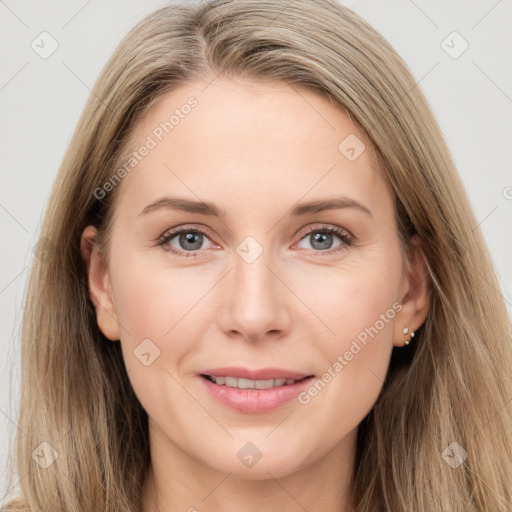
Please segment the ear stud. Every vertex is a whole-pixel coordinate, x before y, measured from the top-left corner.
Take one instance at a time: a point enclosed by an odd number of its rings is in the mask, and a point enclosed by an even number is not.
[[[411,340],[415,335],[414,331],[410,333],[410,338],[405,340],[405,345],[409,345],[409,344]],[[402,330],[403,334],[406,335],[409,333],[409,329],[407,327]]]

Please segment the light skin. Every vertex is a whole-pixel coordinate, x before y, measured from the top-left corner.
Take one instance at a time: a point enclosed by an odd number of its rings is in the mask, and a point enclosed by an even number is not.
[[[120,343],[130,381],[149,418],[152,465],[143,493],[143,512],[168,511],[252,512],[351,511],[348,501],[355,457],[357,427],[376,402],[386,375],[393,346],[404,346],[403,327],[415,331],[425,320],[429,306],[426,269],[421,253],[412,246],[407,266],[401,252],[391,192],[368,141],[347,116],[322,95],[284,84],[218,78],[205,89],[205,83],[189,83],[163,96],[134,129],[130,144],[138,149],[157,126],[193,95],[199,103],[122,181],[107,259],[95,247],[96,229],[90,225],[83,232],[81,250],[87,268],[91,298],[96,307],[98,325],[107,338]],[[240,366],[252,369],[279,367],[321,378],[357,337],[396,304],[402,306],[366,344],[307,405],[293,399],[270,412],[254,414],[237,411],[212,398],[198,372],[206,368]],[[209,201],[226,212],[221,218],[162,207],[140,214],[147,206],[166,196]],[[294,216],[289,212],[299,204],[336,196],[349,198],[344,207]],[[167,230],[181,226],[192,232],[201,227],[206,233],[191,241],[178,235],[166,242],[165,247],[197,256],[188,257],[167,251],[155,241]],[[367,148],[352,162],[337,147],[350,134],[355,134]],[[147,367],[133,352],[145,338],[159,348],[161,354]],[[236,454],[249,441],[262,453],[259,462],[248,468]],[[250,263],[236,249],[250,235],[263,251]],[[337,226],[350,235],[352,243],[322,229]],[[240,246],[254,252],[256,245]]]

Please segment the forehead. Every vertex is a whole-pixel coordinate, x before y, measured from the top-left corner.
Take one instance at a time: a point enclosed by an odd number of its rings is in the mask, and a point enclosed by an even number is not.
[[[124,191],[121,195],[137,206],[167,192],[180,193],[189,197],[222,198],[226,201],[243,200],[239,207],[267,209],[274,201],[293,204],[306,195],[314,196],[335,191],[348,195],[356,195],[362,200],[371,201],[385,189],[386,185],[369,141],[344,112],[328,98],[311,90],[282,82],[268,82],[246,81],[217,78],[211,83],[189,83],[163,95],[136,125],[131,135],[128,150],[138,154],[122,184]]]

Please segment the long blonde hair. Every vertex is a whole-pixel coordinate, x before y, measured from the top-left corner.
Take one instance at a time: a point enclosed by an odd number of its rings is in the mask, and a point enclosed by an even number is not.
[[[142,486],[150,463],[147,415],[134,393],[126,373],[119,344],[109,342],[98,328],[79,248],[81,233],[87,224],[95,224],[106,241],[118,187],[99,200],[93,191],[109,180],[119,165],[124,145],[135,125],[161,95],[188,81],[210,79],[219,75],[285,81],[297,87],[312,87],[350,115],[372,142],[392,186],[400,235],[405,244],[415,234],[421,241],[430,276],[431,311],[408,349],[394,349],[387,378],[375,406],[359,426],[353,500],[357,512],[459,512],[512,510],[511,326],[489,254],[446,145],[432,113],[408,68],[387,42],[360,17],[334,0],[216,0],[206,3],[169,4],[146,17],[123,40],[103,70],[84,109],[54,184],[41,231],[44,257],[35,258],[31,271],[22,327],[22,377],[19,425],[14,462],[22,493],[5,506],[7,511],[96,512],[139,512]],[[40,452],[55,460],[47,469],[34,461],[33,452],[41,443]],[[462,449],[468,454],[456,468],[446,461]]]

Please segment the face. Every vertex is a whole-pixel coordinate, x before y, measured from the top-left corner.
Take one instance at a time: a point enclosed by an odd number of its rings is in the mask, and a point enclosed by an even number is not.
[[[242,82],[219,78],[205,89],[202,83],[187,84],[162,97],[135,128],[130,146],[141,158],[121,182],[106,264],[94,253],[90,256],[89,282],[97,307],[99,327],[109,339],[120,340],[125,364],[136,395],[149,415],[153,449],[172,450],[209,468],[254,479],[286,475],[354,446],[357,427],[375,403],[385,378],[393,345],[404,345],[403,327],[418,328],[423,304],[412,269],[406,267],[401,253],[391,193],[367,140],[344,113],[322,95],[280,83]],[[174,111],[171,130],[166,124]],[[89,227],[83,238],[94,233]]]

